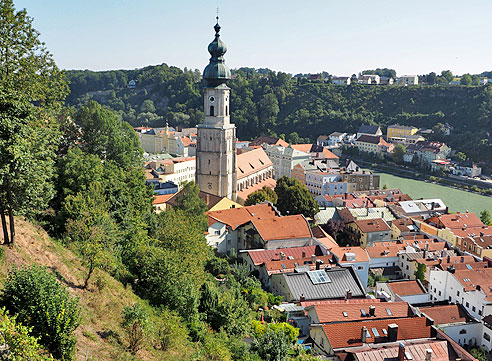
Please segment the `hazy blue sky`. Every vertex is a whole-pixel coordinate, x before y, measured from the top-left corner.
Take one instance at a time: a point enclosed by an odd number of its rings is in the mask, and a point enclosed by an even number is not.
[[[481,72],[492,69],[491,22],[492,0],[303,0],[299,1],[287,0],[217,0],[213,1],[193,0],[14,0],[17,8],[26,8],[59,66],[65,69],[86,69],[99,70],[125,68],[130,69],[160,63],[203,70],[209,57],[206,47],[213,38],[213,29],[216,7],[220,7],[221,37],[227,45],[226,63],[233,69],[242,66],[263,67],[293,73],[327,71],[332,74],[347,75],[375,67],[395,68],[399,74],[419,74],[450,69],[456,74]]]

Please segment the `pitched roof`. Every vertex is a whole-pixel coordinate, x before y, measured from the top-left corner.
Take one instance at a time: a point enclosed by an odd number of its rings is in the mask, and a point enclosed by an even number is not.
[[[462,322],[466,322],[470,319],[466,312],[461,305],[455,304],[451,304],[449,305],[434,306],[424,307],[419,307],[420,311],[429,317],[434,321],[436,325],[458,323]]]
[[[321,261],[318,269],[323,269],[329,267],[334,267],[334,265],[330,263],[331,259],[331,255],[316,256],[314,264],[312,261],[311,255],[307,254],[305,255],[308,257],[296,259],[290,259],[266,261],[264,262],[264,266],[269,276],[270,275],[276,273],[280,273],[284,272],[286,273],[294,271],[296,267],[303,266],[307,266],[311,270],[315,270],[317,266],[315,262]]]
[[[306,153],[310,153],[313,146],[313,144],[292,144],[291,147],[296,150]]]
[[[468,227],[465,229],[453,229],[452,232],[455,236],[463,238],[466,237],[474,237],[482,235],[484,236],[488,236],[492,235],[492,227],[486,226],[482,226],[480,227]]]
[[[447,214],[439,216],[439,220],[442,225],[446,228],[453,229],[467,227],[465,228],[472,227],[480,227],[484,226],[483,222],[473,213],[459,213],[454,214]]]
[[[274,166],[273,164],[263,149],[264,148],[259,148],[246,152],[237,155],[237,179],[239,180],[263,169]]]
[[[263,188],[264,187],[268,187],[274,189],[276,186],[276,180],[272,178],[268,178],[254,185],[237,192],[237,197],[246,200],[249,195],[254,192]]]
[[[372,126],[363,124],[363,125],[360,126],[358,130],[358,133],[375,134],[380,130],[379,126]]]
[[[455,270],[454,276],[463,286],[465,292],[477,290],[478,285],[480,289],[488,297],[492,296],[492,291],[490,287],[492,286],[492,268],[480,268],[469,270],[470,269],[462,270]]]
[[[374,246],[366,248],[366,251],[371,259],[378,258],[383,258],[396,257],[398,256],[398,252],[404,249],[405,245],[392,242],[384,242],[380,243],[376,243]]]
[[[288,239],[311,238],[312,235],[309,224],[305,218],[301,215],[292,215],[273,218],[272,217],[266,218],[255,218],[251,220],[256,230],[260,235],[264,241],[278,240],[283,239]]]
[[[328,278],[332,282],[313,284],[308,272],[298,273],[291,273],[272,276],[274,277],[283,277],[284,281],[291,293],[294,300],[300,300],[302,296],[306,300],[342,298],[346,297],[346,290],[350,290],[353,297],[363,297],[365,293],[360,282],[352,268],[336,267],[324,269]]]
[[[270,203],[262,203],[255,205],[238,208],[233,208],[225,210],[213,211],[206,212],[209,218],[209,225],[210,225],[216,222],[220,222],[229,226],[234,230],[239,226],[249,222],[255,218],[261,217],[268,218],[279,217],[276,211]]]
[[[458,359],[458,355],[453,351],[452,347],[448,347],[448,342],[445,340],[433,340],[431,341],[405,344],[405,354],[409,355],[413,361],[425,361],[426,357],[426,350],[430,349],[432,352],[431,361],[453,361]],[[398,355],[399,347],[397,344],[392,346],[372,348],[351,351],[350,353],[354,355],[354,359],[358,361],[399,361]]]
[[[162,195],[154,195],[153,203],[154,205],[158,204],[162,204],[167,202],[174,194],[166,194]]]
[[[331,249],[331,253],[333,253],[338,259],[339,263],[367,262],[369,262],[369,258],[365,250],[361,247],[356,246],[354,247],[338,247]],[[356,260],[352,260],[353,257]]]
[[[250,250],[246,251],[251,259],[255,265],[260,265],[268,261],[276,260],[280,260],[280,253],[284,253],[286,258],[291,257],[298,259],[302,258],[302,254],[304,253],[307,255],[313,255],[321,256],[322,254],[320,249],[316,246],[306,246],[304,247],[294,247],[274,249],[270,250],[262,249]]]
[[[365,135],[361,135],[356,141],[356,142],[360,142],[374,144],[379,145],[382,141],[383,140],[381,136],[376,136],[364,134]]]
[[[390,288],[394,295],[405,296],[421,294],[425,294],[425,291],[417,280],[413,280],[411,281],[405,281],[387,282],[389,288]]]
[[[360,303],[328,303],[316,305],[313,306],[318,317],[319,323],[343,322],[359,320],[370,320],[392,318],[404,318],[412,315],[411,310],[406,302],[373,302],[361,305]],[[375,316],[369,316],[369,306],[375,306]],[[364,310],[364,313],[360,310]]]
[[[366,233],[388,231],[391,229],[388,225],[383,219],[379,218],[380,219],[374,219],[358,220],[354,221],[354,222],[360,230],[361,232]]]
[[[367,337],[367,343],[375,343],[388,342],[388,338],[384,333],[383,328],[386,332],[389,324],[394,324],[398,325],[398,331],[397,340],[407,340],[425,338],[431,337],[431,327],[427,323],[426,317],[413,317],[411,318],[403,318],[380,320],[352,322],[327,324],[323,325],[322,327],[333,349],[337,349],[358,346],[362,346],[361,333],[362,327],[366,326],[370,337]],[[379,337],[375,336],[373,328],[378,331]]]

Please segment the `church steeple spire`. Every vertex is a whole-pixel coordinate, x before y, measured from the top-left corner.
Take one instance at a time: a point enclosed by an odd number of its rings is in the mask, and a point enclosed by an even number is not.
[[[220,32],[221,28],[218,21],[219,17],[217,16],[217,21],[214,27],[215,32],[215,36],[214,40],[210,43],[208,47],[208,51],[211,55],[210,62],[204,70],[203,74],[203,78],[206,82],[206,86],[211,87],[215,87],[221,84],[224,84],[227,80],[231,78],[231,73],[229,69],[225,64],[224,55],[227,50],[225,43],[221,41],[220,36]]]

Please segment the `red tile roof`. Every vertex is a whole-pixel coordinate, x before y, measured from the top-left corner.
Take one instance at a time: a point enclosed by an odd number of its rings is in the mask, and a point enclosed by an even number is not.
[[[330,264],[330,260],[332,259],[332,255],[318,256],[315,257],[315,262],[312,263],[311,255],[307,254],[305,258],[295,259],[274,260],[270,261],[265,261],[264,265],[269,276],[270,275],[276,273],[284,273],[293,272],[297,266],[308,266],[312,270],[316,269],[316,261],[324,261],[320,265],[320,269],[328,268],[336,266],[334,264]]]
[[[298,259],[302,258],[303,251],[307,255],[314,255],[321,256],[321,251],[315,246],[308,246],[304,247],[298,247],[282,248],[270,250],[261,249],[255,250],[248,250],[247,252],[251,259],[255,265],[260,265],[267,261],[276,260],[280,260],[280,253],[283,252],[287,258],[290,256]]]
[[[390,228],[386,222],[381,218],[376,218],[378,219],[355,220],[354,222],[363,234],[364,233],[368,233],[377,232],[388,231],[391,229]]]
[[[450,348],[447,341],[433,340],[431,341],[407,344],[404,343],[405,349],[405,353],[411,354],[411,360],[416,361],[425,361],[426,352],[427,348],[432,350],[431,361],[453,361],[458,358]],[[354,359],[358,361],[398,361],[398,356],[399,346],[394,346],[371,348],[367,347],[363,349],[351,351],[354,355]]]
[[[356,298],[350,298],[352,299],[344,300],[339,299],[321,300],[313,300],[300,302],[301,306],[306,307],[308,307],[314,305],[335,304],[372,304],[376,302],[380,302],[380,299],[376,299]]]
[[[336,255],[339,260],[339,263],[343,263],[364,262],[369,262],[369,258],[365,250],[361,247],[356,246],[354,247],[337,247],[330,250],[334,255]],[[355,256],[355,261],[353,261],[347,260],[347,253],[353,253]]]
[[[405,249],[405,245],[392,242],[381,242],[385,244],[385,247],[380,243],[376,243],[374,246],[366,248],[366,251],[371,259],[378,258],[398,257],[398,252]]]
[[[460,282],[463,286],[465,291],[470,291],[477,290],[477,286],[480,286],[481,291],[488,297],[492,296],[492,291],[490,287],[492,286],[492,268],[478,268],[480,269],[464,270],[456,270],[454,274],[458,282]]]
[[[350,304],[339,303],[321,304],[313,306],[318,317],[320,323],[342,322],[360,320],[371,320],[389,318],[404,318],[412,315],[410,308],[406,302],[369,302],[363,305],[359,303],[348,303]],[[375,317],[369,317],[368,315],[370,306],[375,306]],[[361,309],[363,309],[366,315],[362,315]],[[388,314],[387,310],[390,310],[391,314]],[[343,313],[347,315],[346,317]]]
[[[388,285],[389,287],[395,295],[397,294],[400,296],[404,296],[421,294],[425,294],[426,292],[422,288],[419,283],[415,280],[411,281],[405,281],[389,282]]]
[[[455,214],[451,214],[441,215],[438,217],[434,217],[428,220],[428,222],[434,222],[441,226],[445,228],[454,229],[460,229],[464,227],[468,228],[469,227],[480,227],[484,226],[480,219],[473,213],[459,213],[459,212]]]
[[[361,331],[363,326],[367,327],[370,335],[367,339],[368,343],[388,342],[387,336],[384,336],[383,329],[387,330],[389,324],[398,324],[398,331],[397,340],[407,340],[425,338],[431,337],[431,327],[427,323],[426,317],[413,317],[411,318],[402,318],[382,320],[336,323],[323,325],[322,327],[333,349],[337,349],[349,347],[360,346],[363,344],[361,338]],[[376,328],[381,337],[375,337],[372,328]]]
[[[466,313],[464,309],[458,305],[453,304],[447,305],[428,307],[419,307],[420,311],[429,317],[434,321],[436,325],[443,324],[448,324],[462,322],[467,322],[468,318]]]
[[[153,200],[153,204],[162,204],[167,202],[174,194],[166,194],[164,195],[155,195]]]
[[[258,148],[253,150],[239,154],[237,157],[237,179],[239,180],[252,174],[260,171],[269,167],[273,167],[273,164],[263,149],[264,148]]]
[[[268,187],[274,189],[276,186],[276,181],[272,178],[268,178],[254,185],[237,192],[237,197],[246,200],[249,195],[250,194],[265,187]]]
[[[210,225],[216,222],[220,222],[230,226],[234,231],[239,226],[247,223],[256,218],[273,218],[278,216],[271,204],[267,203],[260,204],[238,208],[230,208],[232,209],[213,211],[207,212],[209,219],[209,225]]]
[[[455,236],[463,238],[467,237],[471,237],[483,235],[485,236],[492,235],[492,227],[486,226],[482,226],[478,227],[468,227],[465,229],[453,229],[452,231]]]
[[[256,230],[260,235],[264,241],[287,239],[307,238],[311,238],[312,235],[309,224],[305,218],[301,215],[292,215],[273,218],[255,218],[251,220]]]
[[[313,145],[311,144],[292,144],[291,147],[296,150],[306,153],[310,153],[311,149]]]

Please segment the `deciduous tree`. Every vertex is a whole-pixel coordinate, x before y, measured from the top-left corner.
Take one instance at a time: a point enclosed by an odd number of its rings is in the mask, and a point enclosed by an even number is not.
[[[275,192],[272,188],[265,186],[263,188],[254,192],[249,195],[248,196],[245,202],[246,206],[258,204],[265,201],[268,201],[274,204],[277,202],[278,198],[277,194]]]
[[[278,180],[275,192],[278,197],[277,206],[280,212],[284,215],[302,214],[308,217],[314,217],[315,214],[319,212],[319,206],[307,189],[306,186],[295,179],[285,176],[284,176]]]

